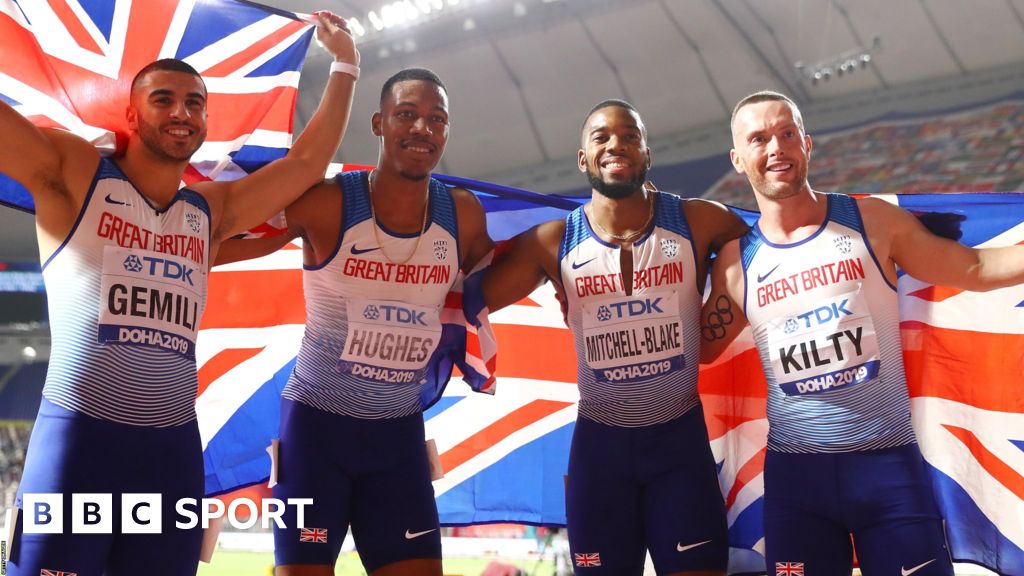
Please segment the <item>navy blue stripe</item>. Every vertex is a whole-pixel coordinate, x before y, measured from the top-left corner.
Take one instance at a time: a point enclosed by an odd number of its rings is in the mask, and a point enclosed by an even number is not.
[[[856,200],[846,195],[838,194],[829,194],[829,218],[834,221],[855,230],[863,234],[864,230],[863,224],[856,204]]]
[[[344,172],[336,176],[336,180],[342,188],[343,220],[343,227],[342,234],[356,224],[371,217],[369,201],[368,171],[354,171],[352,172]]]

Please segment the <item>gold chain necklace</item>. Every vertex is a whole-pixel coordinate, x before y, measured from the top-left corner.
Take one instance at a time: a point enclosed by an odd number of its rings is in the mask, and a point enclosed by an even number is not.
[[[592,221],[601,232],[612,239],[622,242],[626,242],[640,235],[646,231],[653,219],[654,213],[655,199],[652,194],[650,202],[650,208],[648,217],[644,224],[637,230],[628,234],[620,235],[612,233],[607,230],[599,223],[594,210],[593,205],[591,205]]]
[[[378,225],[375,213],[373,198],[373,185],[375,170],[368,175],[369,204],[370,203],[372,226],[374,238],[384,257],[390,264],[402,265],[407,263],[414,257],[418,250],[426,229],[429,212],[429,181],[425,198],[425,204],[422,222],[417,237],[415,244],[410,254],[403,260],[399,262],[392,259],[385,250],[379,236]]]

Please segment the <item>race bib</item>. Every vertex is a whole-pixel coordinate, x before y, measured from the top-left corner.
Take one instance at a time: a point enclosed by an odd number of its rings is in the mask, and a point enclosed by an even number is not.
[[[360,299],[348,299],[346,303],[348,318],[348,329],[338,368],[356,376],[378,381],[403,384],[418,382],[422,371],[438,346],[442,330],[439,307],[423,307],[395,301]]]
[[[583,303],[583,337],[586,363],[594,372],[596,380],[606,382],[630,382],[643,380],[681,368],[686,364],[683,355],[683,339],[679,316],[678,295],[674,290],[635,296],[588,302]]]
[[[98,342],[102,344],[120,344],[150,346],[173,351],[194,359],[198,320],[202,312],[207,274],[190,260],[157,252],[113,246],[104,247],[99,317]]]
[[[876,378],[880,368],[877,338],[869,310],[859,290],[830,298],[818,307],[801,312],[793,316],[779,318],[769,323],[767,333],[772,367],[776,381],[785,394],[792,396],[823,393],[851,387]]]

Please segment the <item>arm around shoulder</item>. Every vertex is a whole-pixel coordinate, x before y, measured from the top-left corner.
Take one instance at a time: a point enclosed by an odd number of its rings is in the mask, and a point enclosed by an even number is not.
[[[718,202],[704,199],[690,199],[684,201],[687,218],[694,230],[695,236],[705,237],[708,250],[708,256],[719,251],[726,243],[743,235],[749,231],[749,227],[739,216],[724,205]]]
[[[456,188],[451,191],[456,205],[460,242],[465,248],[463,256],[462,269],[467,273],[475,267],[486,254],[495,246],[487,231],[486,216],[482,205],[477,197],[466,189]]]
[[[483,283],[483,288],[487,305],[492,312],[514,303],[527,296],[548,278],[557,278],[557,256],[565,224],[564,220],[555,220],[540,224],[518,235],[509,241],[510,245],[497,257],[495,262],[486,272]]]

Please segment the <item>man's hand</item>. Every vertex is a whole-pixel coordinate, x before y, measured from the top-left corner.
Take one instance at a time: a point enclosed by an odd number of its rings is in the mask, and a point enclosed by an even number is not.
[[[354,39],[345,19],[329,11],[321,11],[314,14],[317,18],[316,35],[317,41],[329,53],[333,56],[335,61],[344,62],[358,66],[360,62],[359,53],[356,49]]]

